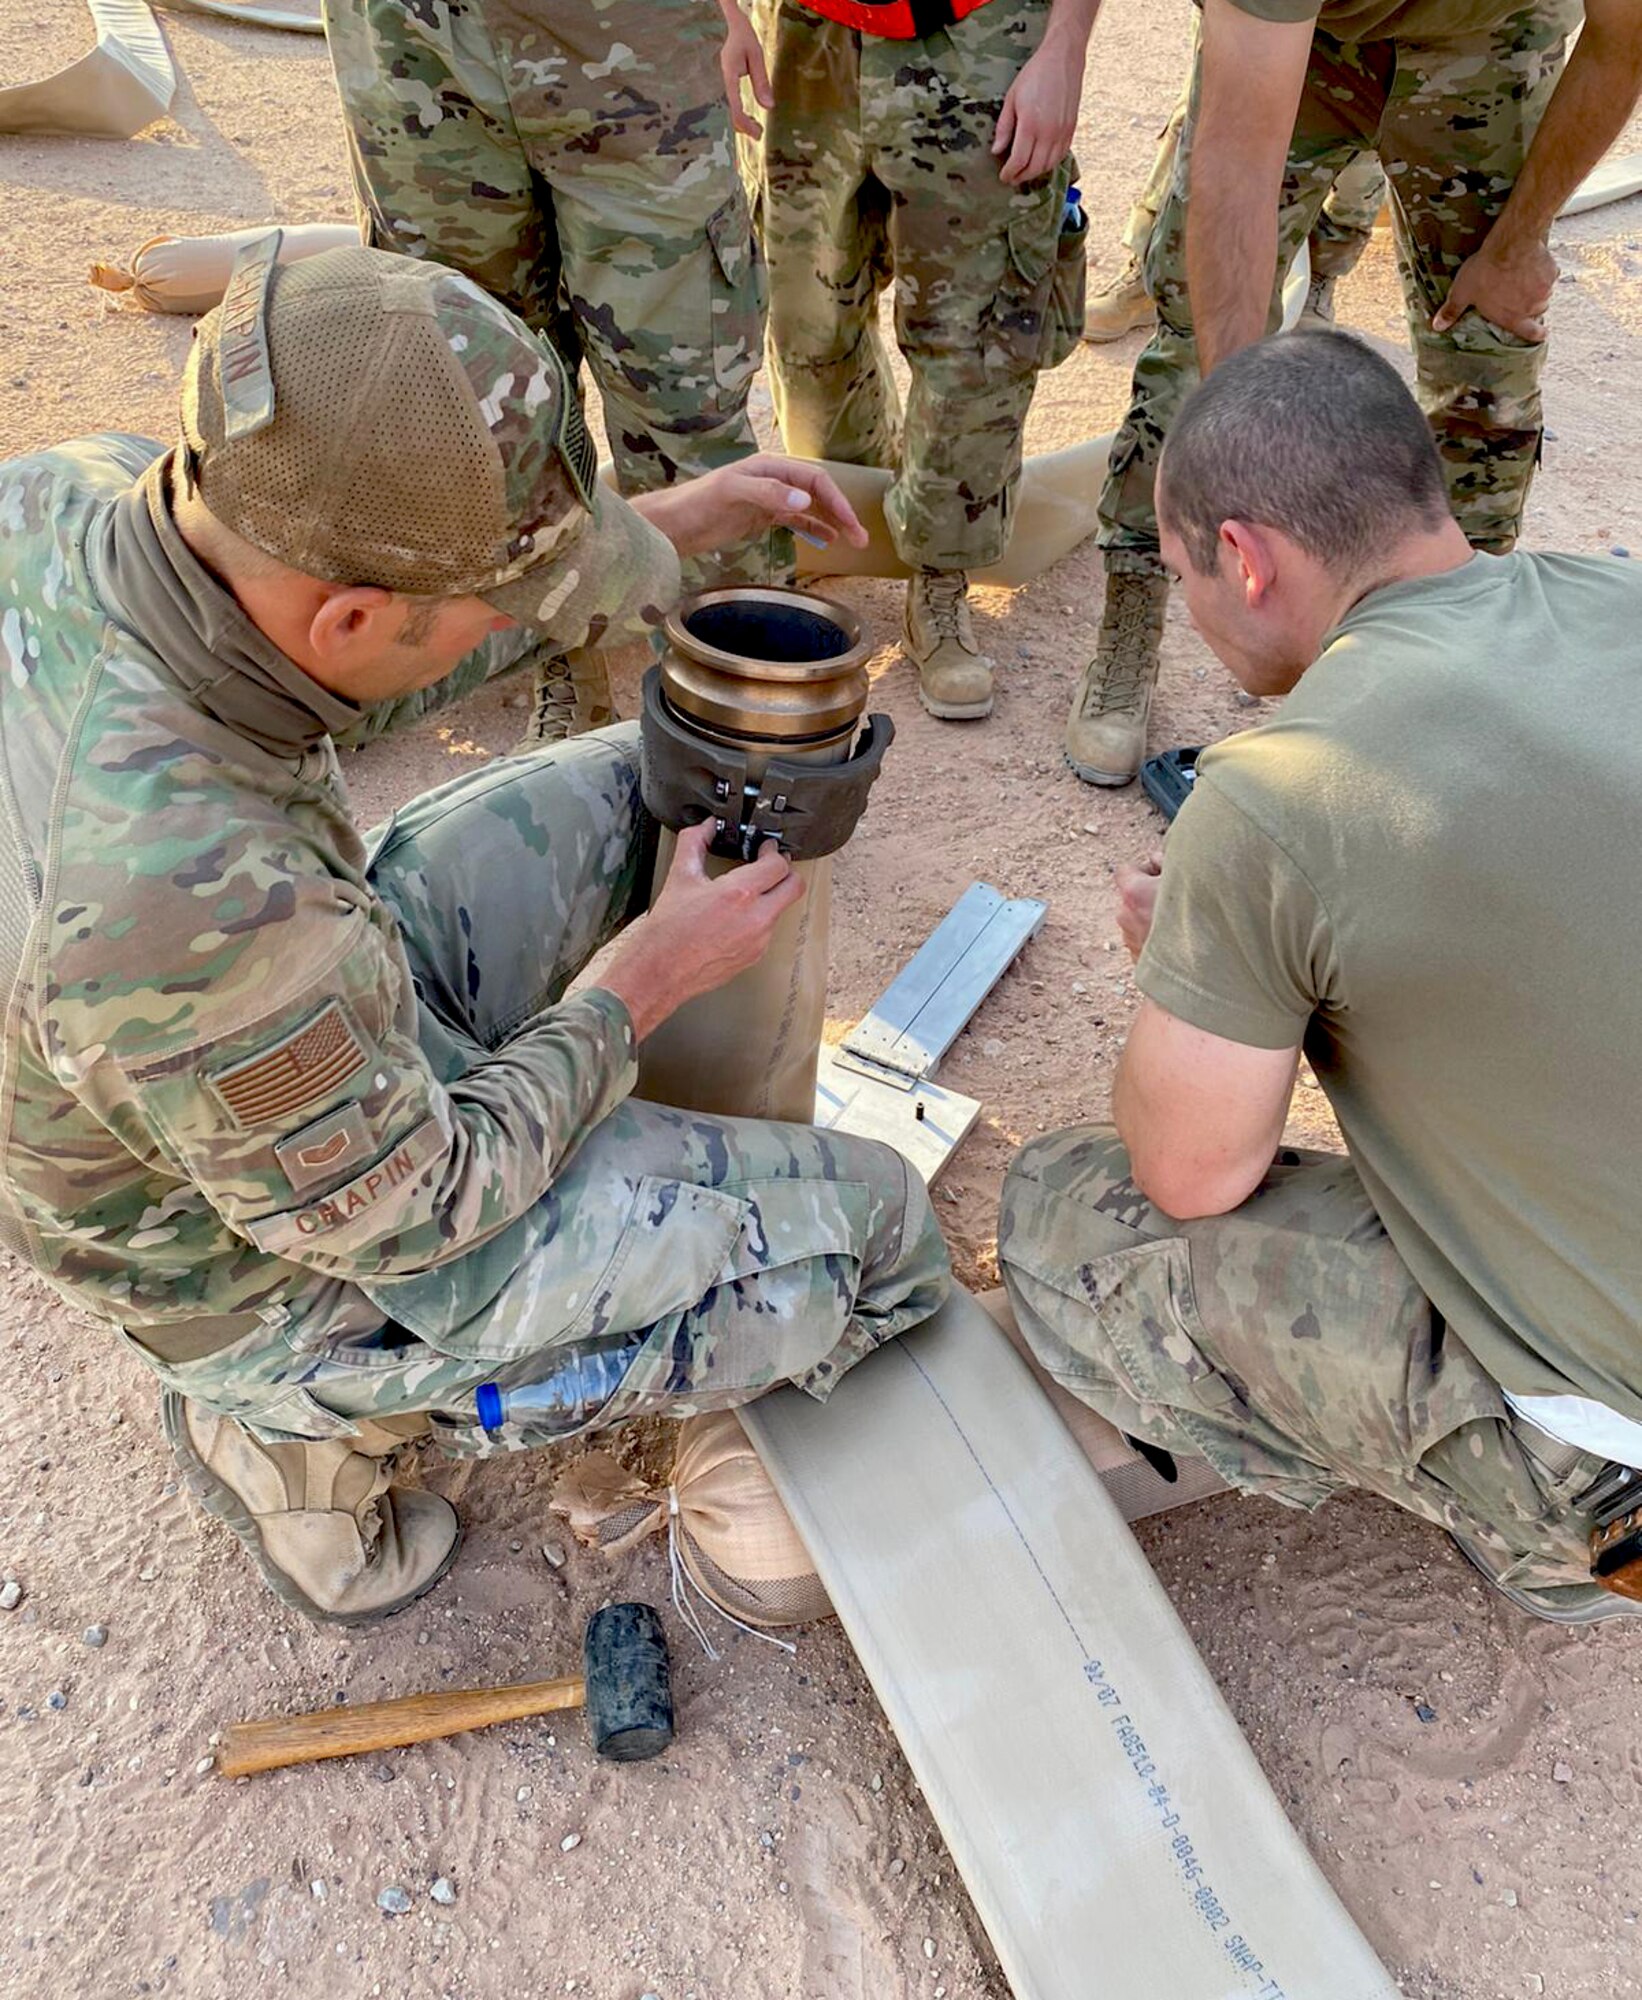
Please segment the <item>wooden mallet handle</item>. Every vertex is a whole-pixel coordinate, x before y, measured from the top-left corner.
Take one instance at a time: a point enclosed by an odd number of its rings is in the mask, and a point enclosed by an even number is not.
[[[218,1774],[230,1779],[286,1766],[418,1743],[506,1721],[517,1720],[584,1705],[587,1684],[581,1675],[486,1689],[449,1689],[372,1703],[231,1725],[217,1761]]]

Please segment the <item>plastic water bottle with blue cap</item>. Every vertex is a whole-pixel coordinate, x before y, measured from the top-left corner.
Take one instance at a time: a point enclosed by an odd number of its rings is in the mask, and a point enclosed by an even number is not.
[[[606,1342],[573,1343],[557,1351],[551,1371],[533,1381],[508,1386],[494,1381],[481,1384],[474,1395],[478,1424],[489,1433],[516,1423],[549,1435],[568,1435],[588,1425],[614,1398],[646,1339],[645,1333],[628,1333]]]

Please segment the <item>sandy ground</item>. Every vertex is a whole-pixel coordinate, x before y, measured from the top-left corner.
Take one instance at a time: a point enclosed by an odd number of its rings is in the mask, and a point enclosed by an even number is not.
[[[666,1596],[656,1548],[611,1564],[577,1550],[561,1578],[542,1559],[553,1465],[538,1459],[425,1475],[461,1501],[469,1537],[455,1573],[422,1608],[351,1637],[307,1627],[257,1586],[238,1547],[179,1495],[143,1373],[27,1275],[12,1270],[0,1288],[0,1410],[10,1467],[0,1492],[0,1565],[26,1592],[0,1629],[0,1994],[38,1997],[287,1992],[482,2000],[578,1993],[604,2000],[1007,2000],[997,1966],[867,1685],[836,1626],[805,1631],[795,1659],[744,1639],[716,1667],[679,1642],[680,1742],[657,1766],[600,1767],[575,1724],[510,1726],[476,1738],[227,1786],[200,1764],[232,1718],[571,1668],[583,1619],[607,1595]],[[1489,1595],[1439,1535],[1372,1501],[1335,1502],[1313,1518],[1227,1497],[1144,1527],[1141,1539],[1306,1842],[1407,1993],[1431,2000],[1613,2000],[1642,1992],[1636,1811],[1642,1800],[1642,1630],[1572,1634],[1526,1621]],[[841,1032],[974,876],[1051,902],[1049,923],[949,1057],[942,1079],[984,1100],[984,1119],[953,1166],[939,1204],[964,1276],[992,1281],[997,1186],[1013,1146],[1047,1126],[1100,1115],[1133,997],[1112,921],[1109,872],[1159,831],[1143,799],[1083,789],[1059,761],[1068,694],[1095,633],[1100,568],[1090,549],[1019,594],[986,593],[979,622],[1002,667],[997,715],[980,728],[931,722],[889,648],[876,692],[902,732],[864,829],[840,861],[831,1009]],[[306,40],[167,15],[184,81],[173,117],[133,144],[0,141],[9,229],[0,285],[0,455],[109,426],[166,435],[189,326],[119,310],[85,289],[83,269],[150,235],[346,215],[344,155],[322,47]],[[1566,224],[1548,395],[1553,438],[1531,512],[1534,543],[1580,550],[1640,542],[1642,202]],[[1186,0],[1109,0],[1097,34],[1079,148],[1095,246],[1113,245],[1183,63]],[[351,765],[361,819],[508,746],[520,731],[519,693],[503,688]],[[1038,450],[1111,428],[1139,338],[1078,356],[1042,385],[1028,432]],[[1246,723],[1223,673],[1173,614],[1154,736],[1194,742]],[[0,59],[12,81],[83,45],[68,8],[0,0]],[[1396,350],[1400,316],[1389,248],[1379,239],[1341,293],[1342,317]],[[894,586],[843,588],[887,641],[899,620]],[[1291,1138],[1327,1138],[1327,1113],[1315,1088],[1299,1094]],[[384,1916],[375,1899],[392,1884],[409,1892],[408,1914]],[[455,1904],[428,1899],[443,1874]]]

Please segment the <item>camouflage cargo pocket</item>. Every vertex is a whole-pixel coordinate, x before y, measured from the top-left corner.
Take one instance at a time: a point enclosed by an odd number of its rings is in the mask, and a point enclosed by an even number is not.
[[[727,407],[743,399],[762,357],[767,291],[765,260],[755,234],[745,197],[738,190],[707,218],[706,232],[710,249],[710,338],[714,380]]]
[[[1250,1403],[1259,1385],[1240,1383],[1221,1368],[1199,1314],[1189,1243],[1184,1236],[1152,1237],[1027,1174],[1012,1172],[1006,1183],[1000,1229],[1000,1259],[1021,1326],[1040,1362],[1057,1381],[1121,1429],[1206,1458],[1231,1484],[1307,1508],[1321,1503],[1342,1483]]]
[[[1007,259],[983,327],[985,363],[989,374],[1010,378],[1036,370],[1048,364],[1057,258],[1059,202],[1051,212],[1046,203],[1031,212],[1016,215],[1007,226]]]
[[[1154,1407],[1168,1415],[1225,1478],[1246,1490],[1263,1490],[1292,1504],[1315,1506],[1339,1488],[1339,1481],[1300,1451],[1297,1444],[1249,1403],[1242,1387],[1210,1360],[1211,1344],[1200,1320],[1192,1278],[1190,1247],[1184,1237],[1146,1240],[1090,1261],[1079,1274],[1120,1375],[1138,1405]]]

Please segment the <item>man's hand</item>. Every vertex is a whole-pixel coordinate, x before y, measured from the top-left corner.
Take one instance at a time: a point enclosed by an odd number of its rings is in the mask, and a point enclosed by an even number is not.
[[[1527,341],[1540,342],[1546,338],[1545,318],[1558,272],[1557,262],[1543,239],[1516,240],[1495,227],[1476,252],[1460,266],[1446,299],[1432,320],[1434,332],[1445,332],[1470,308],[1494,325]]]
[[[1122,939],[1132,959],[1138,959],[1148,937],[1153,919],[1163,864],[1162,849],[1154,849],[1140,865],[1123,864],[1117,869],[1115,878],[1118,895],[1118,925]]]
[[[1586,0],[1584,26],[1553,92],[1504,207],[1477,251],[1460,267],[1448,296],[1433,318],[1434,331],[1447,331],[1468,307],[1501,328],[1531,342],[1545,339],[1545,316],[1557,274],[1557,264],[1547,246],[1548,231],[1564,203],[1617,138],[1642,94],[1642,9],[1635,0]]]
[[[1003,183],[1012,186],[1032,182],[1051,172],[1071,148],[1079,106],[1084,66],[1081,46],[1071,59],[1063,48],[1046,42],[1021,68],[1005,97],[991,149],[994,156],[1005,156],[999,175]]]
[[[681,556],[694,556],[749,540],[772,526],[787,527],[819,547],[828,546],[840,535],[858,549],[866,547],[869,537],[838,486],[817,462],[760,453],[676,486],[636,497],[631,504],[671,541]]]
[[[598,984],[623,1000],[640,1041],[687,1001],[718,988],[763,957],[778,919],[804,895],[804,882],[774,842],[766,842],[756,860],[710,878],[705,867],[713,826],[705,822],[678,833],[673,860],[661,892],[651,910],[634,925]]]
[[[754,140],[762,136],[762,124],[745,109],[741,84],[746,79],[756,103],[766,111],[775,107],[759,37],[737,0],[720,0],[720,9],[725,21],[726,33],[719,60],[732,125],[737,132]]]

